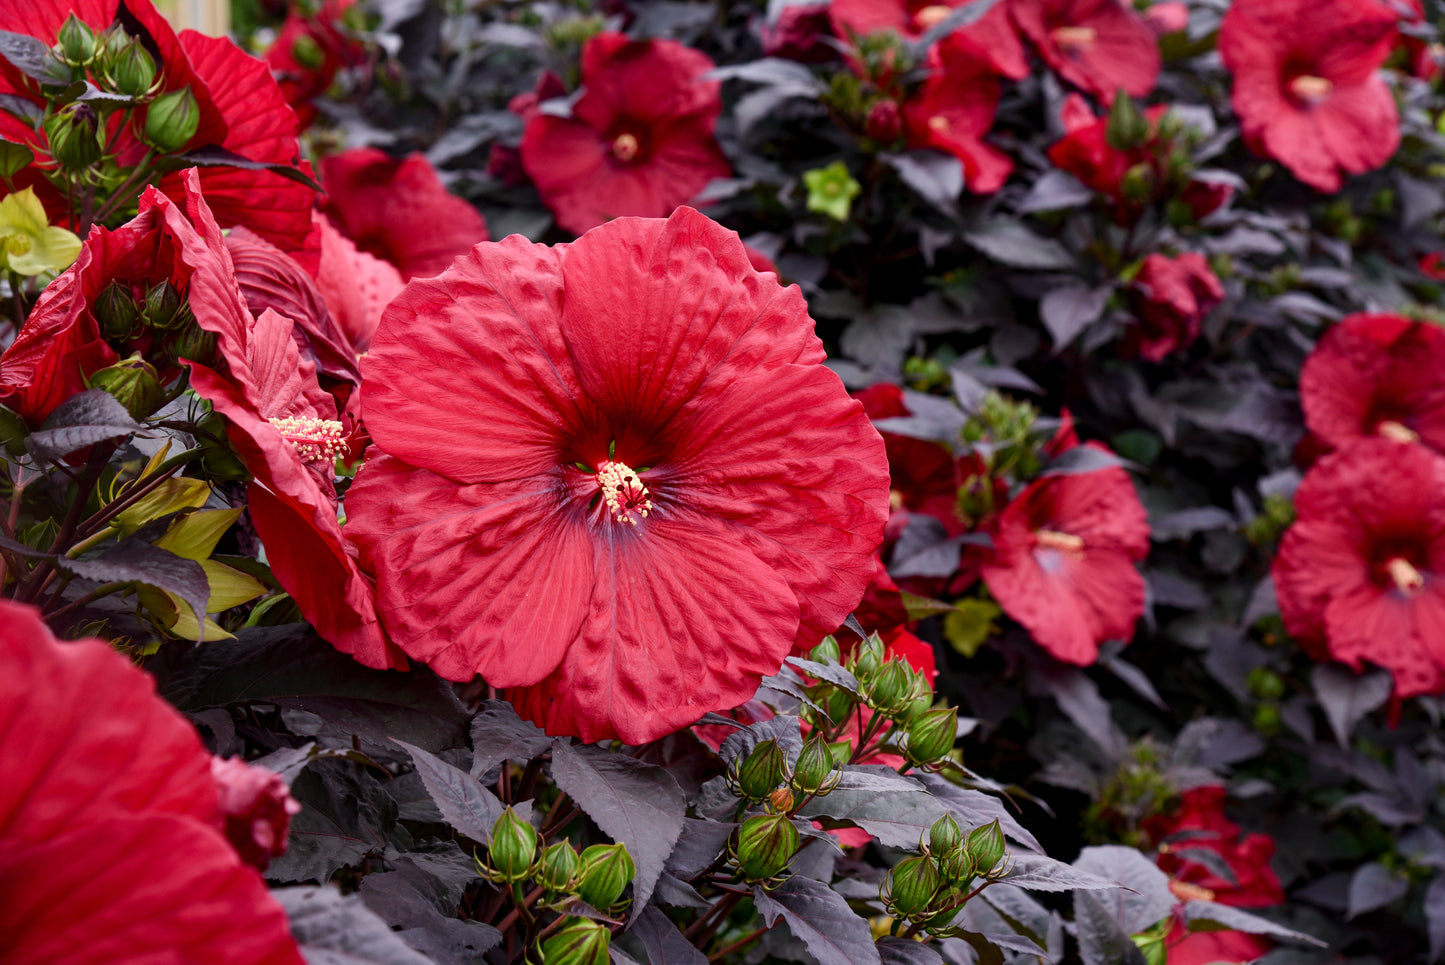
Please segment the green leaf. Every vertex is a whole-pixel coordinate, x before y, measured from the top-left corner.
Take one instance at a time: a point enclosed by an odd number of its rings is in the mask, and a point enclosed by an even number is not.
[[[187,559],[201,561],[209,558],[220,538],[243,512],[244,507],[227,510],[209,510],[192,513],[173,523],[162,537],[155,544]]]
[[[140,432],[142,428],[113,396],[101,389],[90,389],[72,396],[53,411],[43,424],[26,442],[30,452],[40,461],[54,463],[75,451],[90,445]]]

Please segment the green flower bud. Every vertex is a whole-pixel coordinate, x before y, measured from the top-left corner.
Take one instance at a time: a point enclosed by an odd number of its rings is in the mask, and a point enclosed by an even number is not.
[[[593,845],[584,850],[580,857],[580,863],[578,893],[582,900],[600,910],[605,910],[616,904],[627,886],[635,878],[636,869],[632,858],[623,844],[616,843],[609,845]]]
[[[1141,162],[1128,168],[1121,179],[1121,191],[1125,200],[1136,202],[1146,202],[1154,195],[1156,184],[1155,174],[1150,164],[1146,162]]]
[[[139,40],[133,38],[107,63],[104,73],[112,88],[117,92],[133,98],[147,94],[151,91],[157,75],[157,68],[154,60]]]
[[[972,857],[960,847],[945,853],[939,853],[932,856],[941,879],[946,886],[955,887],[965,884],[973,877],[975,870]]]
[[[83,66],[90,63],[95,56],[97,47],[96,36],[90,27],[71,13],[61,26],[58,32],[59,56],[70,66]]]
[[[799,848],[799,834],[791,819],[786,814],[778,813],[753,816],[744,821],[739,830],[736,856],[739,868],[745,878],[755,881],[770,878],[781,873]]]
[[[830,635],[825,637],[819,644],[814,647],[809,656],[811,660],[821,663],[839,663],[841,659],[840,649],[835,638]]]
[[[88,104],[81,102],[72,102],[44,119],[43,124],[52,157],[65,169],[74,171],[85,168],[99,160],[102,154],[97,114]]]
[[[512,808],[508,807],[494,823],[488,857],[489,868],[500,881],[515,882],[527,877],[534,863],[538,844],[536,831],[529,822],[520,817]]]
[[[914,697],[912,676],[909,665],[904,660],[891,660],[885,663],[870,687],[865,692],[869,703],[883,713],[890,714],[899,710],[908,705]]]
[[[759,743],[737,769],[734,781],[739,793],[744,797],[755,800],[762,800],[787,779],[787,758],[776,740],[769,739]]]
[[[128,284],[117,280],[110,283],[98,296],[93,307],[93,313],[101,332],[106,338],[118,343],[126,342],[136,335],[141,315]]]
[[[798,792],[808,795],[821,795],[830,792],[841,777],[841,771],[835,772],[834,761],[827,742],[820,733],[814,732],[804,743],[795,766],[791,784]]]
[[[569,841],[564,840],[549,846],[545,849],[539,862],[535,876],[536,880],[549,891],[564,893],[572,891],[576,886],[581,865],[579,855]]]
[[[910,919],[924,916],[936,895],[941,883],[939,873],[928,856],[913,856],[903,860],[890,871],[881,888],[881,896],[887,910],[895,916]]]
[[[970,832],[965,847],[979,873],[986,875],[995,868],[1006,852],[1006,845],[1000,822],[996,819],[989,824],[981,826]]]
[[[928,849],[931,854],[940,855],[953,851],[961,846],[963,842],[963,831],[954,818],[951,812],[947,812],[931,825],[929,832]]]
[[[325,53],[315,39],[307,33],[300,33],[293,42],[291,52],[294,60],[303,68],[310,70],[317,70],[325,64]]]
[[[1106,143],[1116,150],[1124,151],[1143,146],[1149,135],[1149,122],[1129,95],[1120,90],[1116,95],[1106,126]]]
[[[542,942],[540,953],[542,965],[609,965],[610,930],[600,921],[579,918],[575,918]]]
[[[1285,686],[1284,682],[1277,673],[1267,667],[1260,666],[1253,669],[1248,675],[1247,684],[1250,691],[1261,700],[1276,701],[1282,698],[1285,693]]]
[[[783,786],[776,789],[768,796],[768,807],[775,812],[792,812],[795,800],[790,787]]]
[[[150,415],[161,404],[165,393],[155,369],[137,354],[95,373],[88,379],[89,387],[103,389],[117,399],[134,419],[141,420]]]
[[[178,289],[168,281],[162,281],[153,286],[147,291],[143,312],[143,318],[146,325],[160,331],[178,330],[191,319],[181,316],[181,308],[184,300]]]
[[[192,323],[167,340],[164,347],[164,356],[167,362],[177,364],[184,360],[197,363],[212,368],[217,368],[221,360],[218,344],[219,340],[216,334],[202,329],[196,324]]]
[[[864,642],[860,644],[854,656],[852,669],[856,678],[862,683],[866,682],[879,672],[884,663],[886,648],[879,636],[875,633],[869,636]]]
[[[946,756],[953,748],[957,731],[957,708],[941,707],[921,713],[909,723],[904,751],[905,758],[912,764],[920,766],[935,762]]]
[[[0,177],[10,178],[30,164],[35,160],[34,152],[27,146],[0,138]]]
[[[180,90],[168,92],[158,97],[147,107],[144,130],[144,140],[161,151],[168,152],[179,150],[194,137],[199,125],[200,115],[198,102],[188,86]]]

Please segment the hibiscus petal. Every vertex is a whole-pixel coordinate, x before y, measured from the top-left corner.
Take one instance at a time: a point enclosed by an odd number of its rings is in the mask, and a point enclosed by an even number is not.
[[[508,694],[520,711],[554,734],[575,734],[586,742],[615,737],[636,745],[694,722],[705,713],[738,705],[754,693],[762,676],[776,671],[790,650],[799,617],[798,602],[780,575],[732,537],[731,531],[705,516],[680,512],[667,519],[647,519],[645,532],[610,530],[614,535],[599,545],[593,579],[596,585],[585,624],[554,673],[535,685]],[[701,571],[710,575],[703,581],[693,576]]]
[[[302,965],[303,959],[290,933],[285,913],[255,871],[241,863],[234,849],[215,828],[172,814],[112,815],[102,823],[67,828],[61,836],[41,843],[7,842],[0,860],[0,925],[8,961],[66,965],[206,963],[210,965]],[[124,761],[145,743],[118,750],[115,760]],[[205,754],[196,757],[209,768]]]
[[[453,269],[436,278],[415,280],[391,303],[370,354],[363,361],[363,415],[372,438],[384,451],[463,483],[516,481],[557,470],[566,427],[597,422],[584,398],[556,320],[561,315],[562,279],[558,252],[515,235],[495,244],[474,248]],[[437,379],[438,392],[417,392],[418,379]],[[457,373],[485,373],[485,378],[459,377]]]
[[[495,687],[532,685],[555,668],[583,624],[593,592],[593,549],[590,537],[556,476],[531,477],[496,485],[463,485],[390,457],[371,456],[347,494],[348,534],[360,547],[364,563],[377,575],[377,598],[384,625],[401,647],[448,679],[465,681],[480,673]]]

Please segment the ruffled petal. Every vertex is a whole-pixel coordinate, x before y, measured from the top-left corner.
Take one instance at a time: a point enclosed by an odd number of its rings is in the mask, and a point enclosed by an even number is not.
[[[594,595],[593,541],[558,479],[552,476],[527,478],[496,485],[463,485],[390,457],[370,457],[347,494],[348,535],[358,543],[366,566],[377,575],[377,599],[384,624],[398,645],[446,678],[465,682],[479,673],[495,687],[532,685],[553,670],[577,637]]]

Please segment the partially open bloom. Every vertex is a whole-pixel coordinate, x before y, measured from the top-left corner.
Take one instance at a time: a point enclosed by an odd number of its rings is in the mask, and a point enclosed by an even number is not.
[[[428,159],[418,152],[398,161],[376,148],[358,148],[322,159],[321,168],[326,194],[320,207],[340,232],[352,240],[358,248],[394,265],[404,279],[437,275],[468,248],[488,238],[485,221],[474,206],[446,190]]]
[[[1289,635],[1318,659],[1333,658],[1359,670],[1365,660],[1384,667],[1393,674],[1397,698],[1445,691],[1445,505],[1445,458],[1422,446],[1380,437],[1357,440],[1322,458],[1308,473],[1295,496],[1298,519],[1285,534],[1272,569],[1281,615]]]
[[[1234,76],[1232,102],[1250,149],[1282,162],[1299,180],[1321,191],[1334,192],[1341,187],[1341,173],[1358,174],[1382,166],[1395,152],[1400,142],[1400,125],[1394,97],[1378,71],[1389,55],[1397,34],[1397,17],[1388,4],[1372,0],[1239,0],[1230,6],[1219,31],[1219,53]]]
[[[528,118],[521,147],[522,163],[561,227],[578,234],[617,216],[664,217],[702,190],[712,179],[729,176],[731,168],[712,134],[721,109],[720,82],[700,77],[715,66],[705,54],[669,40],[634,41],[619,33],[604,32],[589,39],[583,49],[581,69],[582,94],[572,106],[570,118],[535,112]]]
[[[396,644],[449,679],[468,680],[478,673],[510,694],[519,711],[555,733],[643,742],[747,699],[794,647],[809,647],[837,627],[863,594],[887,515],[887,473],[882,440],[830,370],[799,291],[753,269],[738,237],[684,207],[667,220],[626,219],[595,229],[572,245],[547,248],[518,237],[479,246],[437,279],[414,280],[392,304],[363,369],[363,412],[375,446],[347,497],[349,528],[376,580],[383,620]]]
[[[1338,447],[1358,438],[1379,437],[1419,442],[1445,454],[1445,331],[1432,324],[1383,313],[1359,313],[1346,317],[1326,332],[1302,367],[1300,390],[1307,428],[1327,447]]]
[[[1236,907],[1253,908],[1281,904],[1285,897],[1279,880],[1269,863],[1275,851],[1275,840],[1263,833],[1240,834],[1240,828],[1224,815],[1226,789],[1214,784],[1184,791],[1176,811],[1147,820],[1145,828],[1158,843],[1158,866],[1171,876],[1171,890],[1180,901],[1203,900]],[[1273,947],[1271,939],[1237,931],[1190,931],[1178,920],[1166,940],[1169,965],[1209,965],[1252,962]],[[1232,873],[1229,878],[1222,877],[1201,858],[1210,853]]]
[[[1156,35],[1143,19],[1119,0],[1013,0],[1008,7],[1018,29],[1032,41],[1042,59],[1062,78],[1109,103],[1120,88],[1133,97],[1145,97],[1153,88],[1162,62]]]
[[[1123,350],[1126,355],[1141,357],[1150,362],[1159,362],[1168,356],[1189,346],[1199,336],[1202,318],[1224,299],[1224,288],[1203,256],[1194,252],[1186,252],[1173,258],[1157,253],[1146,257],[1132,284],[1135,324],[1130,327],[1124,339]]]
[[[1001,511],[993,530],[994,556],[980,570],[986,585],[1006,614],[1024,626],[1038,643],[1061,661],[1088,666],[1097,659],[1100,644],[1111,639],[1129,640],[1144,607],[1144,583],[1135,565],[1147,555],[1150,537],[1145,511],[1125,470],[1110,467],[1087,473],[1043,477],[1033,481]]]
[[[192,725],[155,695],[152,680],[99,640],[59,643],[32,608],[0,601],[0,757],[5,763],[5,779],[0,782],[0,926],[7,961],[71,965],[98,962],[184,961],[237,965],[302,965],[282,911],[255,870],[245,865],[226,839],[209,759]]]
[[[291,817],[301,810],[301,806],[291,795],[283,777],[265,768],[249,764],[239,757],[211,757],[211,772],[217,786],[219,807],[227,837],[245,862],[264,871],[271,858],[285,854]]]

